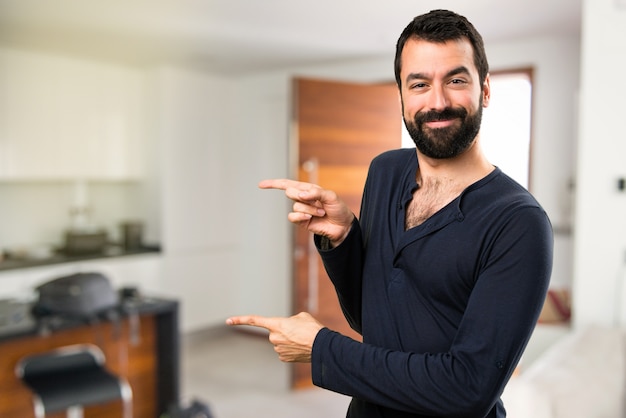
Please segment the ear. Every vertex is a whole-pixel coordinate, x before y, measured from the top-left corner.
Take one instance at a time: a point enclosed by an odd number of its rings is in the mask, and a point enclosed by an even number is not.
[[[487,75],[484,82],[482,87],[483,103],[483,108],[484,108],[488,107],[490,99],[490,77],[488,73]]]

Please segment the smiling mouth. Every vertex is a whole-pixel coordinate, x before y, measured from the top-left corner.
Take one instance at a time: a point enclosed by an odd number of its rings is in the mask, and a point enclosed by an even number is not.
[[[458,119],[446,119],[442,120],[436,120],[424,122],[424,123],[428,128],[433,129],[443,128],[448,127],[454,124]]]

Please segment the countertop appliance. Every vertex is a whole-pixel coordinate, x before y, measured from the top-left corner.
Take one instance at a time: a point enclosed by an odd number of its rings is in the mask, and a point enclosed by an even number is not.
[[[31,304],[27,302],[23,302],[13,299],[0,299],[0,336],[14,333],[31,329],[35,326],[35,320],[31,314]]]

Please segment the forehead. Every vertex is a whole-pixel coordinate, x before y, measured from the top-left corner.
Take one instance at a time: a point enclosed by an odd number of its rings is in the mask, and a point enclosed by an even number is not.
[[[470,70],[474,74],[478,74],[474,61],[472,45],[468,39],[464,38],[457,40],[452,40],[441,43],[437,42],[431,42],[420,39],[412,38],[407,40],[402,51],[401,58],[401,78],[405,79],[407,75],[416,73],[423,74],[429,74],[434,77],[438,74],[445,74],[450,70],[458,67],[463,66]]]

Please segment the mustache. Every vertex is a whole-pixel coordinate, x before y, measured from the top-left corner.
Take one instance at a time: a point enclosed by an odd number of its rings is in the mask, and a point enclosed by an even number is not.
[[[441,111],[432,110],[427,112],[421,112],[415,115],[414,120],[417,125],[427,122],[431,122],[458,118],[459,119],[465,119],[467,115],[467,111],[463,108],[446,108]]]

